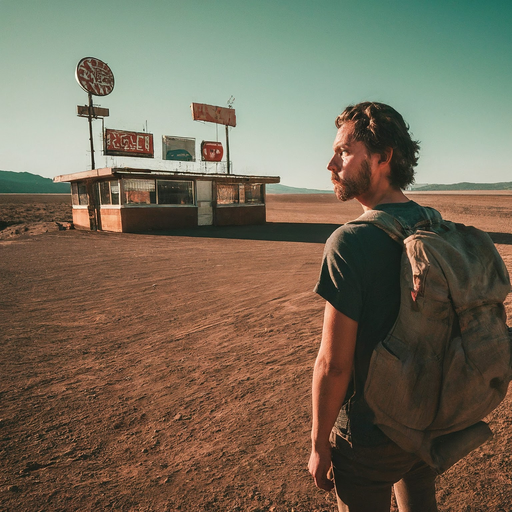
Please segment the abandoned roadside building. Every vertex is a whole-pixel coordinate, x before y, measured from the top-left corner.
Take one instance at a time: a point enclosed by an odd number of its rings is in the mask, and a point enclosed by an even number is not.
[[[157,171],[142,169],[108,167],[54,177],[53,182],[71,182],[73,222],[75,228],[119,232],[143,232],[211,225],[219,226],[261,224],[266,223],[265,185],[269,183],[279,183],[280,178],[276,176],[251,176]]]

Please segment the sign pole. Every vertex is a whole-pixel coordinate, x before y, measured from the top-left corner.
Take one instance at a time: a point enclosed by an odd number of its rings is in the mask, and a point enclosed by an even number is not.
[[[97,196],[95,188],[96,184],[88,180],[86,185],[88,198],[88,209],[90,225],[90,229],[95,231],[99,228],[97,206]],[[92,93],[88,91],[89,104],[88,113],[89,133],[90,137],[91,161],[92,169],[95,169],[94,149],[93,142],[92,119],[93,108]]]
[[[228,125],[225,125],[226,133],[226,143],[227,163],[227,173],[229,176],[230,172],[230,158],[229,143],[229,139],[228,132],[229,128]]]
[[[91,152],[91,161],[92,169],[95,169],[94,148],[93,141],[92,120],[93,106],[92,93],[88,91],[89,105],[88,119],[89,125],[90,144]]]

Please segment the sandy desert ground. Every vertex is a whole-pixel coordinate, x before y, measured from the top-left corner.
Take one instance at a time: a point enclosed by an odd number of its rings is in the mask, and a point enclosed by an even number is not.
[[[67,230],[71,215],[69,196],[0,196],[0,362],[0,511],[144,511],[315,512],[336,510],[334,495],[315,489],[307,471],[310,421],[310,381],[321,332],[323,301],[313,293],[326,238],[340,224],[361,214],[357,203],[339,204],[332,195],[268,196],[267,226],[209,228],[140,235]],[[512,512],[512,393],[488,419],[496,436],[438,478],[437,491],[440,511]],[[437,207],[447,219],[475,225],[489,232],[512,273],[512,195],[410,194],[418,203]],[[510,295],[505,306],[512,319],[512,299]]]

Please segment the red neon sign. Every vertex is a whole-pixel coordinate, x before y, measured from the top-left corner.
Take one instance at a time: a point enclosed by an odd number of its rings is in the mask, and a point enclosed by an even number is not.
[[[121,130],[106,129],[104,136],[104,152],[106,155],[121,156],[136,156],[140,157],[153,158],[154,154],[153,134],[146,133],[121,131]]]
[[[235,127],[236,125],[236,116],[235,109],[196,103],[192,103],[191,106],[193,120],[203,121]]]
[[[105,96],[111,93],[114,87],[114,77],[112,72],[108,65],[101,60],[91,57],[80,59],[76,69],[76,78],[80,86],[87,92],[99,96]]]

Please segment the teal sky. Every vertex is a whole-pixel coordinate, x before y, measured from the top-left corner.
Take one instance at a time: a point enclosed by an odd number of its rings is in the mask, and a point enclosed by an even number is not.
[[[29,1],[0,0],[0,99],[2,107],[0,130],[0,170],[28,171],[48,177],[90,169],[87,120],[76,116],[76,105],[87,103],[87,96],[74,79],[75,68],[80,59],[90,55],[109,63],[117,82],[111,95],[94,99],[96,104],[111,109],[105,127],[141,132],[146,123],[155,140],[155,160],[107,158],[101,155],[101,121],[94,122],[97,167],[108,165],[161,166],[161,135],[195,137],[198,142],[217,139],[216,125],[191,121],[190,102],[224,105],[233,94],[238,125],[230,131],[231,157],[236,174],[279,175],[285,185],[315,188],[331,188],[326,165],[331,156],[335,117],[349,104],[366,100],[382,101],[395,107],[410,125],[414,137],[422,142],[416,183],[492,182],[512,181],[510,150],[512,139],[512,1],[318,0],[314,1],[224,0],[155,1],[112,0],[73,2],[66,0]],[[218,138],[224,143],[224,127],[218,127]]]

